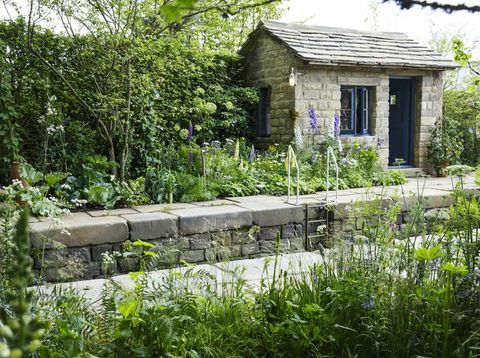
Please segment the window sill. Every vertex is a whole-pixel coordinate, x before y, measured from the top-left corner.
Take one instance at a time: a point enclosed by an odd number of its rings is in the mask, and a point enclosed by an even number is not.
[[[370,137],[375,137],[374,135],[370,134],[340,134],[340,138],[347,138]]]

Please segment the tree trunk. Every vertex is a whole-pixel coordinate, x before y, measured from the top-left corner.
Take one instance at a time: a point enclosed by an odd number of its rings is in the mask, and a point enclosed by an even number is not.
[[[107,134],[108,146],[108,152],[109,160],[116,163],[115,147],[112,139],[110,135]],[[115,165],[112,169],[112,175],[116,178],[118,178],[118,171],[116,166]]]
[[[122,183],[125,179],[126,169],[126,165],[128,161],[129,151],[129,136],[131,116],[131,107],[132,87],[131,64],[130,60],[128,61],[127,70],[128,91],[127,94],[127,109],[126,118],[123,129],[123,146],[120,161],[120,167],[119,178]]]

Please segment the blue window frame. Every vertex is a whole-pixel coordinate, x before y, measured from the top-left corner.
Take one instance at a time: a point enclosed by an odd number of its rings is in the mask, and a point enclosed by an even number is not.
[[[341,86],[341,100],[340,123],[341,134],[348,135],[365,135],[369,134],[370,107],[369,90],[367,87],[350,86]]]

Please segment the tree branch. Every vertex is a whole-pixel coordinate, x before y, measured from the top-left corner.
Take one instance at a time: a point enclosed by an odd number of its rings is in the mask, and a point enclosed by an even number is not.
[[[383,0],[383,2],[395,2],[402,9],[409,9],[415,5],[421,6],[423,8],[430,8],[434,10],[442,10],[448,13],[451,13],[457,11],[467,11],[473,13],[480,12],[480,6],[476,5],[471,6],[464,4],[460,4],[456,5],[450,4],[445,3],[445,4],[434,1],[433,2],[425,0],[424,1],[414,0]]]
[[[282,1],[280,0],[263,0],[265,1],[255,2],[240,6],[233,4],[227,4],[224,6],[219,5],[215,5],[200,9],[194,11],[183,16],[180,21],[168,24],[165,26],[152,33],[155,35],[157,35],[165,31],[174,27],[185,24],[192,18],[199,15],[212,11],[217,11],[227,16],[233,16],[238,14],[244,10],[258,7],[265,6],[269,4]]]

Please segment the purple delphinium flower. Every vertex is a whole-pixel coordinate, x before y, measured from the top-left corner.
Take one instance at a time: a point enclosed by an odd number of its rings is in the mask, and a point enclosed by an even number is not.
[[[250,153],[249,154],[249,161],[253,162],[255,157],[255,148],[253,144],[252,144]]]
[[[336,114],[335,112],[334,117],[334,136],[338,137],[340,134],[340,117],[337,112]]]
[[[194,156],[192,151],[191,150],[188,154],[188,158],[189,162],[193,162]]]
[[[373,296],[367,296],[364,300],[362,304],[362,307],[367,310],[370,309],[374,308],[375,304],[375,297]]]
[[[193,127],[192,122],[190,122],[188,128],[188,135],[187,137],[188,141],[192,141],[193,137]]]
[[[317,118],[316,113],[313,107],[310,107],[308,111],[309,116],[310,120],[310,125],[312,129],[316,129],[317,127]]]

